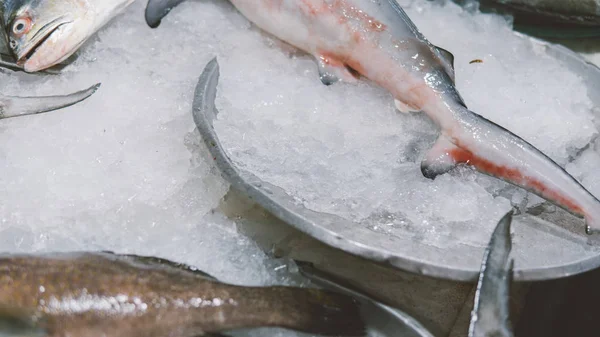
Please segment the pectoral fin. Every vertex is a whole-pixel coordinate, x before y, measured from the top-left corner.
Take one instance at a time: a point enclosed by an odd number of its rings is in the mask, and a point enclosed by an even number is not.
[[[455,145],[447,138],[443,135],[441,135],[431,149],[427,153],[421,164],[421,169],[422,173],[426,178],[433,179],[439,175],[446,173],[456,166],[460,162],[455,159],[457,152],[461,152],[464,151]]]
[[[0,96],[0,119],[35,114],[42,113],[55,110],[76,104],[86,99],[96,92],[96,90],[100,87],[100,83],[95,85],[87,89],[66,95],[56,96],[23,97],[9,96]]]
[[[348,68],[344,63],[332,57],[327,56],[323,55],[317,55],[317,60],[319,75],[321,82],[326,85],[331,85],[341,80],[345,82],[352,83],[357,83],[357,78]]]

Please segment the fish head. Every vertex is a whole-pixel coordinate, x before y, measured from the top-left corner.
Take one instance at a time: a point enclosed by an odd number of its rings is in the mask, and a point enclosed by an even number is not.
[[[81,46],[85,42],[110,19],[130,4],[134,0],[101,0],[97,1],[89,0],[16,0],[15,5],[4,13],[4,27],[8,39],[9,47],[17,59],[17,64],[23,67],[26,72],[34,72],[46,69],[60,63],[75,53]]]

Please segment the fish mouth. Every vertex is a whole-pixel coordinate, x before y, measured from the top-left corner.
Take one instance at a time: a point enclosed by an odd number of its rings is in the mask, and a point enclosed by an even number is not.
[[[71,23],[73,21],[65,20],[63,18],[59,18],[54,20],[47,24],[38,31],[33,37],[30,42],[17,56],[17,65],[23,67],[35,54],[39,48],[43,47],[46,42],[58,31],[66,25]]]

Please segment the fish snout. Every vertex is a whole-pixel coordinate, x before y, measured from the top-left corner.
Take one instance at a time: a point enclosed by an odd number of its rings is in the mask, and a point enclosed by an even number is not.
[[[21,56],[18,61],[18,64],[23,67],[26,72],[35,72],[49,68],[60,63],[74,54],[86,39],[87,30],[81,30],[77,27],[75,22],[67,22],[59,25],[45,36],[45,38],[26,54]]]

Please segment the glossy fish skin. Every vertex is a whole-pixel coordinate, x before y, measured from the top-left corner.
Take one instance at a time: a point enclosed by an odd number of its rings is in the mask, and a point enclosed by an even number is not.
[[[513,266],[513,260],[508,261],[512,246],[510,231],[513,214],[512,210],[504,216],[496,226],[484,255],[475,298],[475,303],[469,329],[468,337],[513,337],[513,332],[509,320],[509,310],[510,284],[512,280]]]
[[[432,179],[451,170],[458,164],[467,163],[482,172],[521,187],[585,219],[587,223],[586,232],[600,228],[600,201],[557,164],[526,141],[502,127],[469,110],[455,87],[453,57],[448,51],[433,45],[425,38],[395,0],[375,0],[371,1],[353,0],[229,0],[241,13],[258,27],[286,42],[313,55],[317,62],[322,82],[328,85],[340,80],[352,82],[357,80],[349,68],[388,90],[396,100],[397,108],[402,111],[424,111],[441,129],[441,135],[420,165],[424,176]],[[161,5],[173,7],[173,0],[149,0],[148,8],[152,7],[155,14],[162,13],[156,9]],[[160,18],[147,16],[150,23],[160,22]]]
[[[46,69],[60,63],[75,53],[81,46],[85,42],[102,27],[131,4],[134,0],[7,0],[0,4],[2,12],[2,22],[7,44],[17,59],[17,63],[28,72],[34,72]]]
[[[20,317],[29,329],[28,335],[37,336],[34,332],[42,330],[47,337],[90,337],[94,336],[117,337],[194,337],[230,329],[277,326],[315,334],[361,336],[365,333],[356,302],[347,296],[319,290],[288,287],[247,287],[225,284],[201,272],[164,260],[132,255],[118,255],[106,253],[66,253],[47,255],[9,255],[0,258],[0,329],[8,317]],[[9,334],[6,327],[0,334]]]

